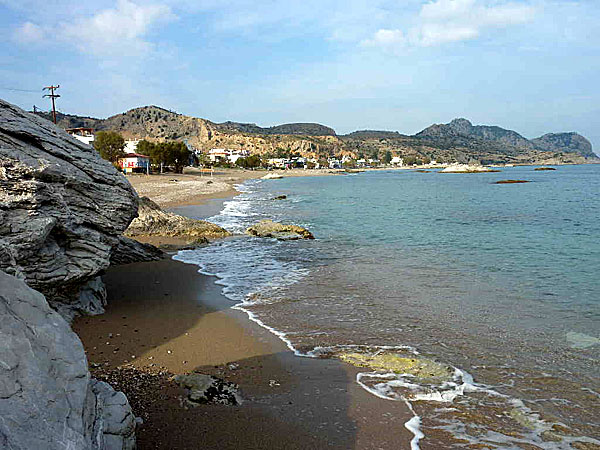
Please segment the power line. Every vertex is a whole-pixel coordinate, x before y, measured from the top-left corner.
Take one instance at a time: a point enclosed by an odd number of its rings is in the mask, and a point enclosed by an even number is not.
[[[6,87],[0,87],[1,90],[6,90],[10,91],[23,92],[36,93],[40,91],[38,90],[30,90],[14,88]]]

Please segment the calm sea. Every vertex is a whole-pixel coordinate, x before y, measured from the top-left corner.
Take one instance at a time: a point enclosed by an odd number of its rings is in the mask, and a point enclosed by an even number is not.
[[[244,193],[225,203],[222,213],[209,219],[240,235],[197,250],[180,252],[176,258],[197,263],[204,273],[217,275],[226,295],[257,320],[278,333],[300,354],[331,356],[348,351],[370,355],[395,353],[433,360],[457,369],[453,381],[420,383],[413,376],[376,371],[363,373],[357,381],[374,394],[391,400],[406,401],[416,414],[412,429],[420,428],[427,438],[413,442],[414,448],[476,447],[485,443],[489,448],[571,448],[571,442],[600,443],[600,165],[558,166],[556,171],[534,171],[533,167],[505,168],[500,173],[462,174],[421,173],[410,170],[382,171],[348,175],[249,181],[239,188]],[[264,218],[306,226],[317,236],[315,241],[280,242],[241,235],[246,227]],[[530,184],[493,184],[502,179],[524,179]],[[272,200],[283,193],[287,200]]]

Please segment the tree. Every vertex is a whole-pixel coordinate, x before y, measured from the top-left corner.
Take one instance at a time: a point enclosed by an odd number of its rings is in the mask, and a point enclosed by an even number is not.
[[[113,165],[117,166],[119,159],[125,156],[124,150],[125,142],[121,135],[112,131],[100,131],[95,136],[94,143],[94,147],[100,154],[103,159],[110,161]]]
[[[257,155],[251,155],[247,157],[238,158],[236,162],[236,165],[243,168],[248,168],[252,169],[257,168],[261,166],[262,162],[259,156]]]
[[[155,144],[151,142],[144,140],[140,140],[142,141],[139,141],[136,148],[136,152],[143,155],[150,156],[152,155],[153,150],[155,146]]]
[[[388,150],[384,153],[383,162],[386,164],[390,164],[392,159],[392,155],[390,151]]]
[[[174,166],[175,173],[182,173],[184,168],[189,162],[190,152],[185,143],[179,141],[171,142],[164,142],[153,144],[151,143],[143,144],[142,148],[148,151],[152,164],[161,166],[161,174],[165,165]],[[139,145],[147,141],[143,141],[137,144],[139,150]]]

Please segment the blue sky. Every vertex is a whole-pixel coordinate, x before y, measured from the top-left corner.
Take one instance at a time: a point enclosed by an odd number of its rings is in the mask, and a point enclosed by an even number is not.
[[[578,131],[593,141],[596,152],[600,147],[600,88],[600,2],[593,0],[426,0],[342,0],[263,1],[259,0],[159,0],[155,1],[120,0],[85,2],[75,0],[0,0],[0,97],[29,109],[33,105],[48,108],[48,101],[41,98],[41,86],[60,83],[59,110],[70,113],[105,117],[142,105],[155,104],[186,114],[218,121],[233,120],[266,126],[288,122],[307,121],[327,124],[341,134],[358,129],[388,129],[412,134],[433,123],[447,122],[456,117],[465,117],[477,124],[495,124],[515,130],[530,138],[549,132]]]

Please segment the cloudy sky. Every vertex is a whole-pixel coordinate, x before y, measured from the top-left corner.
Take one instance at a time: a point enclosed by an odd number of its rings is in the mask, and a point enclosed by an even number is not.
[[[31,110],[32,104],[47,108],[49,101],[41,99],[41,86],[60,83],[59,110],[69,113],[105,117],[139,106],[151,104],[216,121],[234,120],[267,126],[287,122],[311,121],[326,124],[343,133],[358,129],[388,129],[412,134],[435,122],[446,122],[456,117],[465,117],[477,124],[498,124],[532,138],[550,131],[578,131],[591,139],[597,152],[600,147],[600,3],[596,0],[286,0],[194,0],[118,0],[87,2],[76,0],[0,0],[0,97]]]

